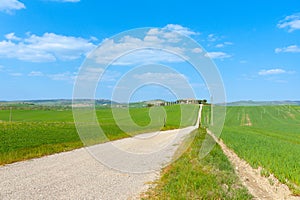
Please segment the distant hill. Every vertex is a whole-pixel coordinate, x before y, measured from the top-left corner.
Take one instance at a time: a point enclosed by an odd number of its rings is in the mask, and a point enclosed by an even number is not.
[[[62,106],[71,107],[72,105],[72,100],[70,99],[50,99],[48,100],[35,100],[13,101],[0,101],[0,106],[22,106],[20,107],[27,106]],[[137,102],[133,102],[128,105],[128,104],[124,103],[120,103],[106,99],[96,99],[95,101],[95,105],[98,106],[111,106],[109,105],[127,107],[127,106],[132,107],[145,107],[150,104],[155,105],[159,105],[162,103],[167,102],[165,101],[160,99],[152,100]],[[288,101],[290,100],[282,101],[255,101],[249,100],[247,101],[242,101],[230,102],[225,105],[230,106],[254,106],[275,105],[300,105],[300,101]],[[93,104],[94,100],[88,99],[77,99],[79,100],[75,100],[75,106],[77,105],[79,107],[84,106],[82,107],[87,106]]]
[[[47,106],[72,106],[72,100],[70,99],[51,99],[47,100],[33,100],[15,101],[0,101],[0,105],[28,105]],[[118,104],[120,103],[113,101],[112,101],[105,99],[96,99],[95,101],[95,105],[109,105],[114,104],[112,105]],[[94,100],[86,99],[78,99],[80,100],[75,100],[75,104],[87,105],[91,104]]]
[[[250,101],[242,101],[230,102],[225,105],[230,106],[256,106],[273,105],[300,105],[300,101],[288,101],[290,100],[282,101],[254,101],[248,100]]]
[[[162,103],[165,103],[166,101],[159,99],[154,100],[144,101],[145,104],[152,104],[156,105],[157,104],[158,105]]]

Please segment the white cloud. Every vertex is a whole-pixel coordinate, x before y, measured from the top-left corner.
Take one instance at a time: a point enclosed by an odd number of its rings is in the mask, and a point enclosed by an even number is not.
[[[30,76],[44,76],[44,74],[42,72],[38,71],[32,71],[27,75]]]
[[[95,51],[91,57],[91,59],[95,59],[96,63],[106,64],[111,61],[121,56],[124,57],[118,59],[113,65],[129,65],[145,63],[158,62],[183,62],[184,60],[175,55],[177,54],[184,55],[186,49],[179,45],[182,39],[177,32],[187,35],[193,35],[198,33],[194,32],[187,28],[179,25],[170,24],[161,29],[155,28],[150,29],[143,38],[136,37],[127,35],[116,41],[112,39],[105,39],[100,47]],[[125,56],[121,55],[122,52],[125,52],[129,49],[137,49],[137,51],[134,51],[128,55]],[[163,51],[158,49],[166,49],[170,52]],[[146,49],[150,47],[150,49]]]
[[[218,48],[222,48],[229,45],[233,45],[233,43],[231,42],[225,42],[223,43],[218,44],[214,47]]]
[[[5,37],[7,40],[17,40],[18,41],[22,39],[16,36],[15,37],[15,33],[8,33],[10,34],[6,34]]]
[[[70,60],[77,59],[86,54],[90,51],[95,48],[95,45],[88,40],[78,37],[58,35],[54,33],[45,33],[41,36],[34,35],[29,33],[26,38],[20,38],[16,37],[14,33],[10,33],[5,35],[7,40],[0,41],[0,57],[5,58],[14,58],[25,61],[36,62],[47,62],[56,61],[57,59],[64,60]]]
[[[17,0],[1,0],[0,3],[0,11],[7,12],[5,13],[10,13],[14,10],[16,10],[25,9],[25,5],[21,2]]]
[[[283,29],[283,28],[287,28],[288,30],[288,32],[292,32],[296,30],[300,29],[300,13],[297,13],[286,17],[277,24],[277,27]]]
[[[281,48],[276,48],[275,51],[277,53],[285,52],[296,53],[300,53],[300,47],[299,47],[296,45],[292,45],[287,47]]]
[[[257,73],[262,76],[269,75],[284,74],[288,72],[282,69],[277,68],[277,69],[262,70]]]
[[[174,24],[169,24],[162,29],[164,29],[172,32],[173,31],[177,32],[181,34],[189,36],[194,35],[198,35],[199,33],[193,31],[186,27],[180,26],[182,25]]]
[[[204,51],[200,48],[195,48],[191,50],[193,51],[191,52],[196,53],[200,53]]]
[[[218,44],[214,47],[219,48],[223,48],[225,46],[222,42],[222,44]]]
[[[224,52],[209,52],[205,54],[205,56],[210,57],[212,59],[222,59],[231,57],[232,56]]]
[[[98,38],[94,37],[96,36],[91,36],[90,39],[92,41],[98,41]]]
[[[214,42],[220,39],[214,34],[209,34],[207,38],[208,41],[210,42]]]

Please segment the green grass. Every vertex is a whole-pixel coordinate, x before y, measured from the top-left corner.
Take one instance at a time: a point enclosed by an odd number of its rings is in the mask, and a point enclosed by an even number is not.
[[[12,110],[12,122],[9,122],[10,109],[0,110],[0,165],[60,152],[82,147],[83,145],[77,133],[73,119],[72,110],[48,109],[27,109],[27,107],[24,109]],[[194,105],[183,105],[182,113],[179,105],[169,106],[164,107],[167,115],[165,127],[160,126],[163,115],[153,116],[152,124],[149,115],[150,108],[131,108],[130,113],[133,120],[142,127],[130,128],[131,134],[135,134],[163,129],[170,129],[188,126],[195,123],[198,110],[198,107]],[[106,108],[96,110],[99,122],[106,135],[109,140],[114,140],[130,136],[119,128],[114,120],[111,109]],[[103,137],[97,140],[93,141],[89,144],[101,143],[107,141]],[[122,122],[126,125],[128,119],[125,117]],[[182,124],[180,124],[180,119],[181,115],[183,118]],[[162,108],[152,108],[153,110]],[[147,126],[150,122],[151,126]],[[123,112],[122,108],[119,109]]]
[[[200,129],[193,132],[188,139],[194,139],[187,151],[177,160],[169,166],[168,166],[163,170],[161,179],[156,182],[156,186],[146,192],[143,198],[146,199],[181,199],[183,200],[190,199],[251,199],[252,197],[243,186],[242,186],[234,172],[234,171],[227,158],[223,153],[220,147],[216,145],[209,155],[203,159],[199,160],[199,151],[204,139],[206,135],[205,129]]]
[[[260,166],[264,168],[263,174],[273,174],[283,183],[288,185],[295,195],[300,195],[300,161],[299,157],[300,153],[300,106],[256,106],[254,107],[228,107],[227,112],[225,125],[221,137],[227,145],[235,151],[240,157],[248,162],[252,167],[256,168]],[[205,108],[207,113],[209,108]],[[251,124],[248,123],[250,119]]]

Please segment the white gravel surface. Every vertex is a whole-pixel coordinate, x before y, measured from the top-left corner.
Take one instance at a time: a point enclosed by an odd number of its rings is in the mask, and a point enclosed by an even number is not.
[[[139,194],[148,188],[148,183],[157,179],[162,166],[170,161],[179,144],[184,138],[188,134],[199,126],[192,126],[183,129],[143,134],[135,137],[93,146],[87,149],[83,148],[72,151],[16,163],[0,167],[0,199],[113,199],[133,199],[138,198]],[[199,114],[197,125],[200,119]]]

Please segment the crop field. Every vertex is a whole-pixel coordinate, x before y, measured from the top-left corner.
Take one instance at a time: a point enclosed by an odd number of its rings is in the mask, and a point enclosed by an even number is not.
[[[208,156],[203,159],[199,159],[199,150],[207,134],[205,129],[201,128],[194,131],[186,140],[187,144],[189,140],[193,140],[190,146],[184,154],[177,160],[169,166],[166,167],[162,172],[162,177],[155,183],[155,187],[147,191],[143,199],[153,200],[158,199],[228,199],[252,199],[252,196],[248,192],[246,188],[242,185],[234,171],[234,170],[226,156],[223,153],[220,147],[216,145]]]
[[[274,174],[281,182],[287,184],[295,195],[300,195],[300,161],[299,157],[300,153],[300,106],[254,106],[250,107],[238,106],[236,107],[227,107],[227,113],[224,128],[221,137],[226,144],[237,153],[240,157],[248,162],[253,168],[262,167],[261,174],[268,177],[270,174]],[[205,107],[207,117],[205,119],[209,118],[209,107]],[[202,122],[206,124],[207,120]]]
[[[74,149],[84,146],[83,145],[77,133],[73,119],[72,110],[68,109],[64,110],[58,109],[13,109],[10,122],[10,108],[0,110],[0,165],[22,160]],[[152,116],[152,123],[149,114],[149,110],[161,109],[163,107],[143,108],[130,108],[130,114],[134,122],[139,125],[137,128],[132,129],[133,134],[158,130],[172,129],[192,125],[194,124],[198,113],[198,106],[192,105],[182,105],[182,113],[179,105],[165,106],[166,118],[161,112],[157,112],[157,116]],[[116,123],[111,108],[96,109],[99,122],[107,137],[111,140],[113,140],[130,136],[120,129]],[[123,123],[126,123],[126,118],[124,118]],[[181,116],[183,120],[180,125]],[[162,126],[162,119],[164,122],[164,126]],[[119,108],[122,114],[122,108]],[[151,126],[145,126],[151,123]]]

